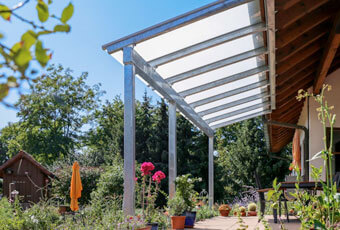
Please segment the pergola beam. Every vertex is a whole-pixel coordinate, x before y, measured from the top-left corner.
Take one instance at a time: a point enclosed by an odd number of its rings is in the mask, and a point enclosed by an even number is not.
[[[168,148],[169,148],[168,156],[169,174],[169,198],[171,199],[174,197],[175,193],[175,180],[177,176],[177,150],[176,152],[177,146],[177,142],[176,127],[177,129],[176,122],[176,105],[173,101],[169,101],[168,111],[169,125],[169,131],[168,136],[169,140],[168,144],[169,144]]]
[[[136,73],[142,77],[145,81],[162,95],[169,101],[174,101],[176,104],[179,111],[180,111],[189,119],[199,128],[209,136],[213,136],[214,132],[204,120],[194,111],[192,107],[188,105],[180,95],[159,75],[152,66],[151,66],[131,47],[124,47],[124,63],[132,63],[136,69]]]
[[[207,119],[208,120],[204,120],[209,124],[210,124],[214,122],[232,117],[238,115],[249,112],[253,110],[259,109],[261,108],[266,109],[270,106],[270,102],[265,102],[263,103],[259,103],[251,106],[227,113],[225,113],[221,115]]]
[[[215,129],[227,126],[231,124],[232,124],[245,120],[249,119],[263,115],[270,113],[271,113],[271,112],[270,108],[269,110],[265,110],[257,113],[255,113],[242,117],[232,120],[220,123],[212,126],[213,129]]]
[[[266,77],[263,77],[259,79],[259,82],[254,83],[232,90],[210,97],[200,100],[190,103],[190,107],[191,106],[194,108],[219,100],[232,96],[246,92],[252,90],[264,87],[269,85],[269,82],[264,78]]]
[[[261,22],[257,24],[249,26],[230,32],[208,40],[202,42],[182,49],[174,52],[155,59],[148,62],[151,66],[157,67],[179,59],[196,53],[216,46],[224,43],[229,42],[242,37],[256,33],[262,32],[266,30],[265,24]]]
[[[244,72],[238,73],[234,75],[211,82],[184,91],[180,92],[181,96],[185,97],[198,93],[211,89],[230,83],[247,78],[248,77],[263,73],[268,71],[269,70],[267,66],[262,66]]]
[[[313,88],[314,88],[314,93],[317,94],[319,93],[321,89],[327,75],[329,69],[340,44],[340,12],[336,17],[332,28],[327,42],[325,47],[323,53],[319,67],[317,73]]]
[[[269,76],[270,87],[271,105],[271,109],[275,111],[276,105],[276,91],[275,87],[276,77],[276,64],[275,45],[276,41],[275,28],[275,0],[265,0],[265,11],[266,15],[267,33],[267,40],[268,54]]]
[[[163,34],[174,30],[184,26],[195,22],[201,20],[210,16],[234,7],[253,1],[254,0],[220,0],[222,1],[217,1],[202,7],[181,15],[140,31],[130,35],[109,43],[102,46],[102,49],[107,51],[110,55],[111,54],[128,46],[136,44],[141,42]]]
[[[261,55],[263,55],[267,53],[266,49],[263,47],[257,49],[246,52],[215,62],[183,73],[170,77],[165,80],[171,84],[172,84],[191,78],[195,76],[215,70],[244,60]]]
[[[259,99],[268,100],[269,95],[267,91],[266,91],[250,97],[243,98],[239,100],[233,101],[229,103],[223,104],[222,105],[205,110],[198,113],[200,116],[204,116],[217,112],[237,106],[250,102],[254,101]]]

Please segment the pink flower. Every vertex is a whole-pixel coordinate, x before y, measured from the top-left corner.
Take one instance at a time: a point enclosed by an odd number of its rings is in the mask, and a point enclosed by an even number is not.
[[[136,176],[135,179],[136,183],[138,180],[138,178]]]
[[[160,183],[161,181],[162,180],[166,178],[165,174],[161,171],[157,171],[152,177],[153,181],[157,181],[155,182]]]
[[[155,168],[155,166],[150,162],[143,162],[141,166],[142,176],[149,175],[151,174],[151,170],[152,172]]]

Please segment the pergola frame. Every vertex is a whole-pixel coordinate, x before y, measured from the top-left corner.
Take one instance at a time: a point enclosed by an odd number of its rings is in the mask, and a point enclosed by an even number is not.
[[[125,215],[134,215],[135,197],[135,75],[139,76],[151,87],[169,102],[169,198],[173,197],[175,190],[175,179],[177,175],[176,136],[176,109],[209,137],[208,149],[209,163],[208,172],[209,186],[209,205],[212,206],[214,202],[214,165],[213,146],[214,130],[243,120],[270,113],[275,106],[275,23],[273,4],[274,0],[266,0],[266,26],[262,22],[233,31],[184,48],[149,61],[145,60],[134,48],[135,44],[142,42],[219,13],[254,0],[220,0],[215,2],[128,36],[107,44],[102,47],[110,54],[123,50],[124,78],[124,186],[123,208]],[[267,47],[261,47],[220,60],[165,79],[156,71],[157,67],[165,64],[245,36],[263,32],[267,30]],[[180,92],[175,91],[172,84],[236,63],[263,55],[268,55],[268,65],[261,66],[217,80]],[[261,74],[259,81],[245,86],[190,103],[186,102],[185,97],[246,78],[255,74]],[[250,97],[240,99],[198,112],[194,111],[197,107],[249,91],[260,88],[260,93]],[[226,109],[235,107],[259,99],[264,102],[252,106],[206,119],[202,119],[203,116],[209,115]],[[215,125],[214,122],[229,118],[231,119]],[[246,115],[232,119],[234,115],[242,115],[242,112]],[[263,108],[263,111],[257,112],[256,108]],[[266,72],[269,72],[269,79],[265,76]],[[250,114],[245,112],[251,112],[256,110]]]

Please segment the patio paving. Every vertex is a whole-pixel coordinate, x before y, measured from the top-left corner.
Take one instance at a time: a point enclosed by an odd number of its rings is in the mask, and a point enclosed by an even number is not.
[[[201,230],[235,230],[239,228],[238,217],[225,217],[219,216],[213,218],[202,221],[196,223],[194,229]],[[261,230],[265,229],[262,223],[258,223],[258,217],[243,217],[244,223],[246,225],[247,225],[249,230],[257,229]],[[290,222],[288,223],[284,222],[286,229],[293,230],[299,230],[300,225],[297,219],[293,217],[290,217]],[[266,219],[273,230],[278,230],[280,229],[280,225],[274,223],[273,218],[272,216],[265,216]]]

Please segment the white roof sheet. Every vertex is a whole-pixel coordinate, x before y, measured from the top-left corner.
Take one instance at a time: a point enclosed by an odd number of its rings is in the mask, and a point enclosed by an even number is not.
[[[269,69],[266,62],[268,52],[263,37],[263,33],[266,29],[265,22],[262,21],[259,0],[227,0],[218,1],[200,9],[178,17],[136,33],[103,46],[113,57],[123,64],[123,53],[121,44],[134,45],[134,49],[175,91],[178,95],[183,100],[213,129],[246,119],[271,112],[269,87],[276,87],[270,84],[267,73]],[[212,13],[204,17],[171,27],[171,23],[176,24],[179,20],[183,20],[187,17],[193,17],[212,8]],[[169,26],[168,30],[153,34],[156,29]],[[213,8],[221,7],[214,13]]]

